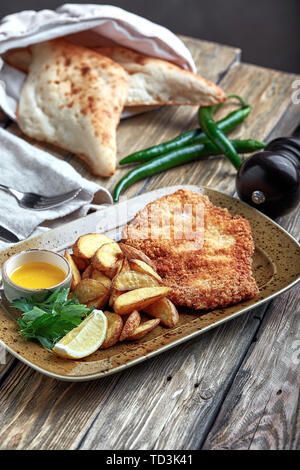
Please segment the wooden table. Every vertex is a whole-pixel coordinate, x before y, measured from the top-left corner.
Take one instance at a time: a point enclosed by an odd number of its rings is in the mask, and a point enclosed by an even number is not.
[[[298,287],[294,288],[274,300],[193,340],[121,373],[97,381],[72,384],[49,379],[9,356],[6,365],[0,367],[0,446],[4,449],[270,449],[300,449],[299,381],[300,361],[300,308]],[[293,83],[297,76],[242,63],[239,49],[187,38],[183,38],[192,53],[201,74],[218,83],[228,92],[242,95],[254,108],[247,120],[231,135],[244,138],[270,139],[277,136],[293,134],[300,122],[300,105],[292,104]],[[118,132],[119,158],[134,151],[166,140],[194,126],[196,122],[196,107],[171,107],[150,112],[121,122]],[[135,184],[125,193],[128,197],[157,188],[177,184],[196,184],[209,186],[233,195],[235,191],[235,170],[224,158],[188,164]],[[80,159],[50,146],[42,146],[53,154],[68,161],[83,175],[111,189],[126,170],[118,169],[114,177],[108,179],[94,178]],[[300,239],[299,211],[278,220],[293,236]],[[7,129],[17,134],[21,134],[15,124],[6,123]],[[219,115],[227,113],[232,106],[227,104]]]

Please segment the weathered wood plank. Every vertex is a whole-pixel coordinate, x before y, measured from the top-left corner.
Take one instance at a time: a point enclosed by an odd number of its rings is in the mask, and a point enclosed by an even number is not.
[[[286,134],[290,135],[300,123],[299,107],[291,102],[291,85],[297,76],[242,63],[232,67],[220,83],[225,92],[238,94],[244,97],[252,106],[252,111],[243,124],[230,133],[230,138],[254,138],[260,140],[271,138]],[[233,194],[235,186],[235,177],[236,171],[227,159],[222,157],[204,159],[178,167],[148,179],[143,188],[143,192],[173,184],[197,184],[213,187],[228,194]],[[237,106],[233,100],[224,105],[216,115],[217,119],[221,118]],[[197,127],[197,119],[195,116],[189,128]]]
[[[47,449],[94,448],[128,449],[139,448],[174,449],[196,449],[205,438],[209,429],[245,354],[257,333],[264,311],[263,307],[204,335],[195,341],[187,343],[147,362],[118,375],[109,377],[102,381],[72,385],[48,379],[20,364],[12,372],[0,389],[0,406],[2,411],[0,439],[3,448],[43,448]]]
[[[243,351],[242,337],[252,334],[246,316],[242,316],[230,329],[224,326],[205,335],[199,340],[192,341],[120,374],[108,377],[102,381],[73,384],[58,381],[45,377],[20,363],[16,366],[0,388],[0,404],[1,410],[0,443],[1,449],[12,449],[17,448],[36,449],[101,448],[121,449],[144,448],[194,448],[198,439],[197,423],[200,417],[206,420],[215,399],[222,393],[224,376],[229,383],[232,365],[226,358],[233,356],[238,357]],[[217,380],[215,367],[211,367],[211,363],[220,363]],[[252,311],[251,327],[258,322]],[[204,416],[199,413],[201,409]]]
[[[205,439],[225,396],[242,361],[258,330],[264,311],[263,307],[204,335],[195,341],[185,344],[123,373],[98,382],[75,384],[67,384],[46,378],[20,364],[13,369],[0,388],[0,407],[4,411],[0,419],[0,438],[3,448],[49,449],[94,448],[135,449],[139,448],[190,449],[197,448]],[[191,114],[186,115],[184,108],[172,109],[152,112],[129,120],[121,124],[119,131],[120,142],[124,142],[123,155],[141,147],[164,140],[194,125],[195,108]],[[225,164],[221,159],[217,161],[207,161],[207,176],[203,179],[196,176],[194,164],[186,165],[183,174],[171,175],[172,171],[148,181],[145,187],[141,184],[131,188],[127,195],[133,194],[142,187],[147,190],[176,183],[207,184],[231,193],[234,187],[234,175],[229,166],[225,169]],[[280,104],[271,111],[270,101],[274,100],[271,82],[265,81],[265,74],[260,75],[261,84],[259,106],[267,105],[268,113],[253,115],[266,130],[264,136],[274,128],[276,121],[273,117],[279,109],[279,115],[284,116],[284,106],[288,106],[287,90],[277,74],[272,71],[278,93],[282,93]],[[223,78],[222,85],[228,83],[226,90],[243,94],[248,93],[247,83],[252,90],[249,96],[256,97],[254,88],[247,78],[247,72],[243,70],[243,85],[238,85],[239,81],[234,72],[242,70],[236,66]],[[93,178],[84,172],[84,164],[78,161],[79,169],[86,177]],[[251,80],[256,78],[255,70],[251,68]],[[243,125],[239,135],[248,135]],[[256,137],[253,127],[248,129],[252,137]],[[248,117],[247,126],[255,126]],[[292,132],[290,122],[286,132]],[[207,66],[212,65],[207,58]],[[289,75],[285,74],[285,79],[289,80]],[[297,224],[293,228],[297,233]]]
[[[300,382],[299,378],[300,364],[300,300],[299,289],[296,288],[277,298],[268,310],[261,326],[257,340],[241,367],[228,394],[217,419],[204,445],[205,449],[290,449],[300,449],[300,421],[299,402]]]
[[[179,35],[180,38],[190,50],[196,63],[198,73],[205,78],[218,83],[223,76],[228,73],[228,70],[234,65],[240,62],[241,58],[241,49],[231,47],[216,43]]]
[[[237,374],[225,400],[221,407],[218,417],[208,435],[203,448],[208,449],[300,449],[300,417],[299,413],[300,367],[300,337],[299,333],[300,311],[300,303],[299,286],[295,288],[274,300],[269,306],[258,332],[258,339],[249,350],[242,365]],[[278,222],[292,235],[300,241],[300,212],[296,209],[292,213],[280,218]]]
[[[17,362],[15,358],[7,352],[3,350],[1,346],[0,347],[0,382],[12,366],[15,360]]]
[[[156,372],[155,380],[151,383],[151,374],[147,371],[145,380],[150,378],[149,389],[155,388],[155,395],[162,398],[153,398],[152,404],[155,411],[151,411],[151,422],[146,421],[136,410],[143,394],[140,390],[131,408],[130,403],[126,403],[126,412],[121,414],[119,425],[122,439],[117,442],[111,437],[105,441],[109,421],[112,417],[109,410],[101,414],[101,426],[96,421],[88,433],[83,443],[83,448],[103,448],[108,443],[114,448],[128,448],[132,449],[137,445],[143,448],[163,448],[167,449],[190,448],[197,448],[201,443],[210,426],[226,392],[228,385],[239,365],[239,361],[245,352],[249,348],[259,326],[259,318],[264,316],[264,308],[251,314],[246,319],[247,331],[248,335],[235,333],[233,337],[221,344],[216,340],[212,333],[207,335],[211,340],[211,348],[217,345],[217,351],[226,351],[226,365],[230,367],[225,372],[223,359],[214,362],[210,347],[201,340],[201,347],[205,348],[204,358],[208,357],[209,361],[204,361],[201,355],[200,362],[212,372],[210,378],[201,375],[197,369],[179,361],[178,374],[187,370],[189,378],[186,394],[182,395],[182,383],[174,381],[174,389],[169,385],[171,389],[169,397],[177,396],[177,401],[173,408],[181,410],[178,414],[168,409],[168,420],[166,424],[163,411],[167,406],[161,386],[160,374]],[[294,78],[285,76],[279,72],[259,70],[260,74],[259,79],[260,86],[251,86],[251,92],[246,93],[247,89],[238,90],[235,74],[240,72],[240,66],[233,67],[225,78],[230,92],[234,91],[246,97],[253,105],[255,110],[264,107],[264,113],[258,116],[255,112],[247,119],[246,123],[235,132],[236,136],[250,137],[259,132],[257,138],[261,139],[273,133],[272,137],[279,136],[283,128],[282,119],[287,132],[291,133],[299,122],[292,119],[295,115],[295,107],[290,104],[288,90]],[[207,181],[192,179],[195,174],[194,164],[190,165],[190,171],[179,173],[178,168],[174,170],[174,179],[169,180],[169,172],[163,175],[164,181],[158,181],[159,177],[154,177],[144,189],[148,190],[169,184],[191,182],[209,185],[209,181],[213,182],[214,187],[220,187],[221,180],[225,181],[227,191],[234,191],[234,178],[221,170],[228,162],[218,161],[209,161],[214,164],[207,172]],[[191,391],[191,383],[196,382],[199,375],[206,384],[209,390],[214,389],[213,400],[204,403],[199,400],[196,407],[193,407],[194,395]],[[294,234],[299,236],[299,220],[292,215],[285,218],[285,224]],[[273,106],[280,105],[282,99],[286,100],[287,112],[282,106],[281,113],[281,119],[272,118]],[[239,331],[239,320],[224,327],[222,334],[223,340],[229,332]],[[281,89],[282,96],[276,103],[271,99],[272,95],[269,90],[270,85],[276,89],[278,94]],[[245,69],[243,83],[248,83],[256,77],[257,67],[250,66],[249,81],[245,76]],[[240,349],[231,355],[228,351],[228,344],[234,344],[238,337]],[[188,354],[179,348],[179,354],[183,357],[194,357],[193,362],[197,362],[194,351]],[[111,403],[118,400],[118,389],[114,389],[114,396],[110,397]],[[262,96],[269,96],[268,100],[261,104]],[[133,385],[134,370],[130,377],[130,384]],[[126,443],[127,447],[117,446],[121,441]],[[256,121],[259,117],[260,123],[258,129]],[[130,427],[131,435],[126,431]],[[138,389],[133,386],[131,391]],[[172,362],[176,360],[173,355]],[[268,77],[268,72],[273,78]],[[179,396],[183,397],[181,402]],[[141,376],[139,372],[139,381]]]
[[[186,107],[173,107],[152,112],[121,122],[118,133],[118,141],[119,155],[122,156],[144,146],[151,145],[154,140],[164,141],[176,135],[184,130],[194,114],[194,108]],[[191,49],[201,74],[214,81],[224,74],[240,57],[240,50],[238,49],[206,42],[202,42],[188,38],[183,38]],[[39,440],[32,430],[32,426],[28,426],[29,433],[23,433],[22,425],[15,427],[13,423],[6,432],[3,443],[6,448],[27,448],[29,438],[33,447],[39,448]],[[35,142],[22,134],[16,124],[12,123],[6,128],[16,135],[21,136],[33,144],[48,151],[57,157],[67,159],[82,174],[90,179],[95,180],[88,170],[84,162],[64,151],[53,146]],[[20,369],[22,373],[21,383],[26,373],[26,380],[33,384],[43,379],[49,382],[57,383],[44,378],[19,363],[9,378],[9,383],[19,383]],[[36,402],[35,417],[30,420],[38,430],[38,424],[42,410],[42,402],[36,400],[36,387],[32,386],[32,402]],[[93,398],[90,399],[87,409],[82,414],[86,420],[78,421],[78,415],[75,422],[82,424],[83,428],[87,426],[95,411],[93,405]],[[68,434],[70,439],[65,438],[64,443],[54,442],[59,449],[61,444],[64,448],[70,448],[75,445],[80,436],[75,432]],[[23,411],[24,402],[21,398],[20,407],[20,413],[25,416],[23,423],[27,422],[26,407]],[[49,398],[51,402],[55,401],[57,390],[53,385],[53,396]],[[72,403],[72,407],[76,407],[75,400],[68,395],[68,400]],[[50,448],[51,439],[44,441],[45,448]],[[99,183],[107,186],[108,180],[98,179]],[[70,385],[60,384],[63,389],[69,389]],[[115,181],[110,180],[110,188],[114,187]],[[107,378],[113,384],[117,378]],[[51,427],[54,431],[55,426],[50,417]],[[71,417],[69,424],[70,427],[75,419]],[[109,386],[102,381],[101,386],[105,385],[109,391]],[[14,421],[11,414],[7,422]],[[7,399],[16,400],[10,394]],[[120,173],[116,176],[116,180],[120,178]],[[7,406],[8,412],[11,406]],[[62,405],[65,406],[65,400]],[[48,435],[48,427],[46,432]]]
[[[18,363],[0,389],[1,412],[0,449],[71,449],[79,443],[92,421],[106,401],[113,388],[118,381],[119,375],[112,376],[98,382],[86,382],[74,384],[51,379],[36,372],[19,361]]]
[[[202,445],[231,386],[233,380],[249,348],[255,348],[255,342],[267,304],[215,330],[211,331],[193,342],[183,345],[147,363],[131,370],[124,374],[110,396],[108,402],[89,430],[82,444],[82,448],[87,449],[113,448],[122,449],[146,448],[151,449],[197,449]],[[297,238],[300,238],[300,213],[285,215],[285,228]],[[297,286],[276,302],[281,302],[280,307],[285,303],[285,311],[299,309],[300,303],[296,299],[298,291]],[[117,416],[119,432],[115,438],[111,427],[113,403],[119,403],[121,392],[126,402],[125,410],[118,410]],[[272,362],[272,345],[267,340],[265,346]],[[149,399],[142,386],[147,390],[155,390]],[[260,363],[258,374],[263,375],[264,364]],[[220,418],[220,427],[223,423],[225,431],[227,423]],[[282,339],[282,344],[287,344],[288,335]],[[166,376],[174,377],[167,385]],[[142,401],[145,396],[147,405],[146,411]],[[253,360],[253,376],[255,373],[255,360]],[[294,335],[300,339],[296,328]],[[230,421],[231,410],[226,418]],[[260,391],[263,395],[263,381]],[[273,317],[278,318],[275,310]],[[264,374],[268,374],[267,366]],[[232,400],[228,399],[229,407]],[[279,314],[280,319],[284,314]],[[291,399],[296,399],[294,394]],[[245,407],[244,413],[248,413]],[[278,358],[274,357],[275,363]]]
[[[200,437],[205,436],[206,426],[213,418],[212,410],[216,402],[222,401],[225,391],[232,379],[233,363],[225,358],[232,357],[237,358],[243,355],[245,337],[249,337],[259,321],[251,313],[252,317],[246,316],[242,317],[229,328],[225,326],[203,335],[200,340],[192,341],[124,373],[88,432],[80,448],[85,449],[166,449],[170,450],[197,449]],[[116,403],[120,404],[116,410]]]

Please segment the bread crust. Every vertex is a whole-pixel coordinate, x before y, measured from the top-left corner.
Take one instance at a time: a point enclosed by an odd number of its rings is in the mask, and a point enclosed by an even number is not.
[[[74,153],[87,162],[94,174],[106,177],[110,176],[114,173],[116,165],[116,131],[128,92],[128,82],[126,74],[122,67],[107,57],[89,49],[74,45],[62,39],[56,39],[32,46],[32,59],[29,69],[28,75],[22,90],[18,108],[17,121],[22,131],[27,135],[40,141],[46,141]]]
[[[93,49],[119,63],[125,69],[128,75],[129,89],[126,106],[157,105],[187,105],[208,106],[226,101],[226,96],[222,89],[210,81],[196,74],[186,70],[168,61],[157,58],[147,56],[135,51],[119,46],[111,46],[109,47],[100,47]]]

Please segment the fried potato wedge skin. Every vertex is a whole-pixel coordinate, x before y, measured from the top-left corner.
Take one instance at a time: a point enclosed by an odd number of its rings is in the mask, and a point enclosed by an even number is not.
[[[112,242],[104,244],[98,249],[92,258],[91,262],[93,267],[105,273],[108,277],[112,278],[116,273],[118,269],[118,261],[123,257],[123,253],[116,242],[112,241]]]
[[[65,250],[64,256],[69,263],[71,267],[72,273],[72,277],[70,289],[71,289],[72,292],[78,284],[81,280],[81,275],[79,270],[72,257],[69,253],[68,250]]]
[[[83,272],[88,266],[88,261],[84,259],[74,255],[75,254],[71,254],[72,258],[80,272]]]
[[[119,245],[124,254],[129,260],[132,259],[138,259],[142,261],[143,261],[150,266],[155,270],[155,265],[153,261],[146,255],[140,250],[132,246],[122,242],[120,242]]]
[[[140,313],[138,311],[134,310],[128,317],[125,323],[118,341],[123,341],[127,339],[129,337],[134,334],[134,332],[139,325],[140,325],[141,319]]]
[[[129,262],[130,268],[134,271],[149,275],[159,283],[162,284],[163,282],[162,278],[159,275],[150,265],[141,260],[137,259],[131,259]]]
[[[179,320],[179,315],[177,310],[175,306],[168,298],[165,297],[157,301],[144,308],[143,311],[149,315],[155,318],[159,318],[162,325],[170,328],[175,327]]]
[[[130,271],[130,267],[128,259],[124,256],[119,262],[118,268],[116,274],[116,275],[119,274],[124,271]]]
[[[129,291],[118,296],[115,300],[113,304],[113,308],[116,313],[123,315],[130,313],[135,310],[141,310],[157,300],[158,300],[168,295],[170,288],[166,287],[147,287]]]
[[[87,302],[87,304],[86,304],[88,308],[92,308],[101,309],[106,306],[109,296],[108,292],[107,294],[94,299]]]
[[[88,265],[86,269],[83,272],[81,276],[83,280],[86,279],[90,279],[91,277],[91,275],[93,268],[91,265]]]
[[[91,279],[84,279],[79,282],[74,291],[80,303],[85,304],[95,299],[98,299],[104,297],[108,301],[109,291],[101,282]]]
[[[114,303],[118,296],[124,293],[123,291],[119,291],[113,288],[112,288],[110,293],[109,304],[110,307],[113,308]]]
[[[160,320],[158,319],[153,319],[145,322],[139,325],[135,330],[132,335],[126,338],[128,340],[132,341],[137,340],[143,337],[148,333],[154,329],[160,322]]]
[[[96,269],[92,269],[92,271],[90,277],[92,279],[96,280],[100,282],[104,285],[105,285],[109,290],[111,286],[111,279],[103,273]]]
[[[145,287],[152,287],[159,286],[158,282],[150,276],[146,274],[140,272],[128,271],[124,271],[118,274],[113,278],[112,285],[114,288],[120,291],[127,291]]]
[[[116,344],[119,340],[121,334],[123,330],[123,320],[121,316],[115,313],[106,311],[104,313],[107,318],[108,323],[107,328],[105,339],[100,348],[101,349],[106,349]]]
[[[104,244],[115,242],[113,240],[106,236],[102,234],[94,233],[90,233],[79,237],[73,246],[73,253],[74,255],[87,260],[91,259],[98,249]]]

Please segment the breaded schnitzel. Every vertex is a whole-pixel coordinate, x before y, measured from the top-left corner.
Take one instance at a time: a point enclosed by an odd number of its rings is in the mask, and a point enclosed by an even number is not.
[[[252,298],[259,292],[255,280],[252,276],[251,265],[254,246],[250,225],[246,219],[240,216],[231,216],[228,210],[214,206],[209,200],[207,196],[187,190],[179,190],[174,193],[160,198],[149,204],[137,214],[124,231],[124,242],[141,250],[154,261],[158,273],[163,279],[165,285],[172,287],[172,293],[168,296],[175,304],[194,308],[207,310],[236,303],[244,299]]]

